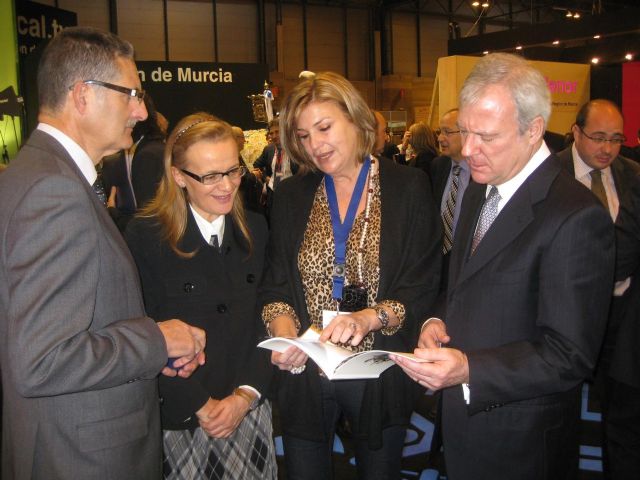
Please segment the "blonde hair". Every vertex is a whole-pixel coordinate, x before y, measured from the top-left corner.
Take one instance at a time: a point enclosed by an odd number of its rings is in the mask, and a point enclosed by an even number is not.
[[[311,78],[305,79],[296,86],[286,98],[280,113],[280,138],[282,146],[289,157],[298,163],[303,171],[317,171],[315,165],[303,146],[296,132],[298,119],[303,110],[312,102],[332,102],[339,107],[349,121],[356,127],[358,143],[356,151],[360,163],[371,152],[375,144],[376,134],[376,120],[371,110],[358,90],[347,80],[339,74],[332,72],[322,72]]]
[[[178,244],[183,237],[186,229],[188,215],[187,204],[189,200],[186,189],[180,188],[173,177],[171,167],[181,168],[185,165],[187,149],[200,141],[206,141],[216,143],[230,139],[235,142],[231,126],[227,123],[210,114],[203,112],[199,112],[181,119],[167,139],[164,155],[164,171],[163,176],[155,196],[141,211],[138,216],[148,218],[156,218],[161,226],[164,240],[168,242],[173,251],[180,257],[189,258],[193,257],[198,251],[186,252],[179,249]],[[252,252],[253,242],[247,225],[246,218],[240,195],[236,193],[231,213],[231,217],[240,230],[247,243],[249,254]]]

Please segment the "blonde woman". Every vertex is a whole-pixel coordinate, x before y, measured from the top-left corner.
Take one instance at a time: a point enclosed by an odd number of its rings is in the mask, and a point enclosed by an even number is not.
[[[206,348],[207,361],[191,379],[169,378],[160,380],[161,411],[164,442],[164,472],[167,479],[270,479],[277,478],[272,433],[270,404],[264,400],[271,374],[268,355],[257,349],[256,344],[265,333],[256,308],[256,289],[262,273],[267,233],[266,223],[260,215],[244,210],[237,192],[247,168],[238,161],[238,148],[230,125],[210,115],[199,112],[180,121],[167,141],[164,161],[165,171],[156,198],[127,226],[126,237],[140,272],[147,313],[156,319],[179,317],[204,329],[210,339]]]

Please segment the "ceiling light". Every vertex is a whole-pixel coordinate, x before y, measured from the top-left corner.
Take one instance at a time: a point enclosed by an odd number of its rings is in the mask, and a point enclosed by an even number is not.
[[[524,48],[520,45],[519,45],[514,48],[517,50],[521,50]]]
[[[571,11],[567,11],[566,16],[568,18],[569,18],[573,17],[573,15]]]
[[[598,57],[594,57],[591,59],[591,63],[596,64],[598,64],[600,59]]]
[[[560,41],[558,40],[556,40],[551,43],[554,45],[559,45]]]
[[[484,8],[488,8],[489,7],[489,3],[487,2],[483,2],[481,6]]]
[[[595,39],[599,39],[602,37],[598,34],[596,35],[594,35],[593,38]]]
[[[490,53],[488,52],[490,51],[486,50],[484,52],[483,50],[483,55],[486,55]]]
[[[576,12],[575,14],[574,12],[573,18],[575,19],[579,19],[580,17],[580,13]]]
[[[474,1],[472,4],[472,6],[477,7],[481,4],[480,3],[479,1]]]
[[[625,59],[629,61],[633,60],[634,56],[632,55],[634,54],[628,53],[625,55]]]

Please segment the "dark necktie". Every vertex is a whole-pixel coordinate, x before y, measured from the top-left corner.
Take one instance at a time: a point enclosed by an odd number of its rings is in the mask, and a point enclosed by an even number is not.
[[[107,198],[104,186],[102,179],[101,174],[98,175],[92,186],[95,193],[102,204],[106,206],[107,204]]]
[[[478,222],[476,231],[473,238],[471,250],[471,254],[473,254],[484,236],[498,215],[498,204],[501,198],[496,187],[492,186],[488,195],[483,205]]]
[[[590,172],[591,179],[591,190],[596,196],[604,206],[607,211],[609,211],[607,195],[603,183],[602,178],[602,174],[601,170],[595,169]]]
[[[209,243],[211,246],[217,250],[219,250],[219,246],[218,235],[215,235],[215,234],[211,236]]]
[[[451,184],[448,197],[447,198],[442,216],[444,231],[443,254],[447,254],[451,250],[453,242],[453,223],[457,197],[459,186],[459,177],[461,169],[460,165],[455,165],[452,170]]]

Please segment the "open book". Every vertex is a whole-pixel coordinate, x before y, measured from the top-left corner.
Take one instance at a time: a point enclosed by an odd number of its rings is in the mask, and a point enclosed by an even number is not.
[[[401,356],[419,362],[426,362],[426,360],[417,357],[411,353],[405,353],[374,350],[359,352],[355,353],[345,348],[340,347],[330,342],[323,343],[318,340],[320,334],[310,327],[302,336],[296,338],[274,337],[260,342],[257,346],[274,351],[282,352],[291,346],[295,346],[306,353],[322,370],[329,380],[377,378],[383,371],[396,364],[389,358],[389,354]]]

